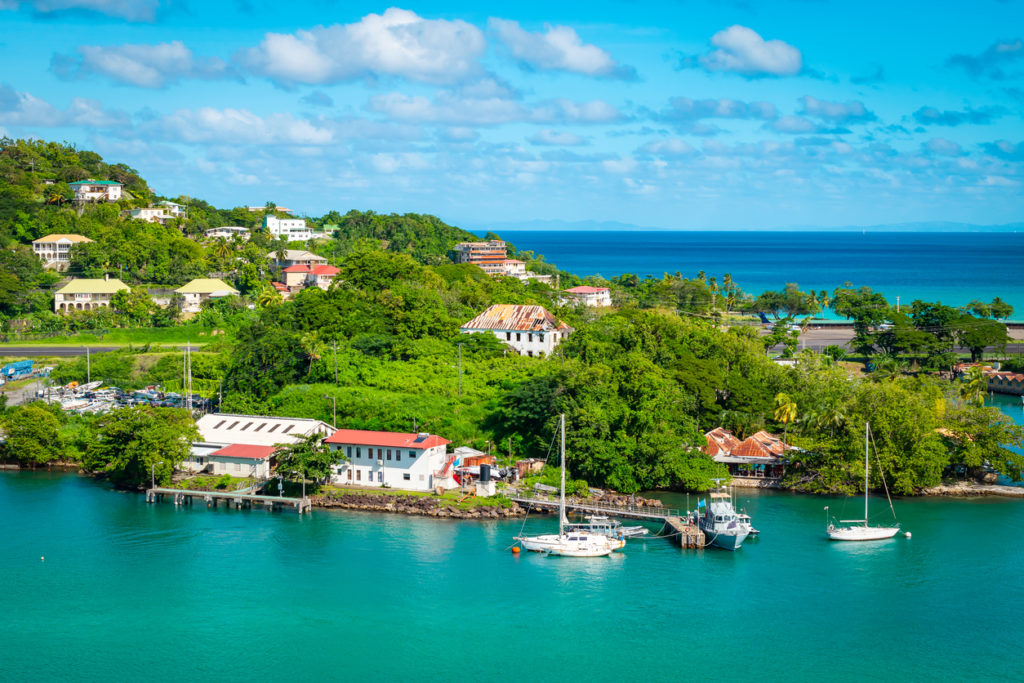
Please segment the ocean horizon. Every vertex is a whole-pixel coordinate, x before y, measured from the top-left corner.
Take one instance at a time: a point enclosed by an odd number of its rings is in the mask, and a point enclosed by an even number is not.
[[[719,281],[728,272],[744,292],[754,295],[770,290],[780,290],[793,281],[803,290],[831,291],[849,281],[854,287],[867,286],[882,293],[891,304],[909,305],[916,299],[960,307],[974,300],[989,302],[997,296],[1014,307],[1013,320],[1024,319],[1024,232],[914,232],[792,231],[602,230],[506,230],[497,233],[520,250],[530,250],[561,269],[582,276],[618,277],[629,272],[644,277],[678,272],[694,278],[700,270]],[[482,237],[488,231],[473,231]]]

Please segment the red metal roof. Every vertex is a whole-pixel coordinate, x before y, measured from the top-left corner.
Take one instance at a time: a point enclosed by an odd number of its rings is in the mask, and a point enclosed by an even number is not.
[[[296,264],[283,269],[282,272],[287,273],[307,273],[311,272],[309,266],[302,264]]]
[[[276,282],[271,282],[271,284],[274,288],[280,292],[288,292],[288,287],[284,283]]]
[[[609,288],[603,287],[581,286],[574,287],[564,290],[569,293],[580,294],[590,294],[609,291]]]
[[[440,445],[448,445],[450,441],[436,435],[427,435],[385,432],[379,431],[339,429],[325,440],[325,443],[396,448],[425,449]]]
[[[242,444],[232,444],[210,454],[212,455],[222,457],[258,460],[264,460],[270,457],[278,448],[274,446],[269,446]]]
[[[336,275],[340,273],[340,269],[336,267],[328,265],[319,265],[312,267],[311,272],[316,275]]]
[[[710,455],[723,454],[728,454],[741,443],[731,432],[719,426],[705,434],[707,443],[704,451]]]
[[[493,305],[470,321],[460,327],[464,330],[471,330],[475,329],[525,331],[531,332],[538,331],[571,330],[566,324],[560,321],[544,308],[540,306],[499,304]]]

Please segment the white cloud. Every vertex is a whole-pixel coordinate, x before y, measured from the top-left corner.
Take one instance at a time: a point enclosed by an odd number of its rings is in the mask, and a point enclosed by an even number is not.
[[[661,157],[665,158],[678,157],[687,157],[697,154],[697,150],[691,145],[683,140],[676,138],[672,138],[662,140],[652,141],[642,146],[637,152],[641,154]]]
[[[374,77],[395,77],[436,84],[452,84],[482,75],[479,61],[486,47],[484,36],[478,28],[464,21],[427,20],[408,10],[390,8],[382,14],[369,14],[356,23],[301,30],[293,34],[268,33],[259,46],[241,51],[236,58],[253,73],[267,77],[285,87],[299,83],[327,84]]]
[[[555,26],[547,25],[544,33],[526,31],[515,21],[493,18],[489,22],[489,28],[521,64],[530,69],[564,71],[586,75],[630,80],[636,78],[635,70],[631,67],[619,65],[606,51],[594,45],[584,43],[573,28],[566,26]]]
[[[944,138],[933,138],[921,144],[924,152],[940,156],[959,156],[963,154],[963,150],[959,144]]]
[[[400,121],[464,126],[471,125],[487,126],[514,122],[595,124],[619,122],[625,120],[624,115],[605,101],[575,102],[563,98],[540,103],[529,107],[518,102],[498,97],[479,98],[467,98],[448,91],[438,93],[432,101],[429,97],[392,93],[371,97],[367,105],[368,110]]]
[[[29,2],[20,2],[16,0],[0,1],[0,10],[9,9],[16,9],[20,6],[30,7],[40,13],[52,13],[70,10],[87,10],[110,16],[138,22],[151,22],[155,19],[156,11],[160,4],[158,0],[33,0]]]
[[[837,123],[844,124],[872,121],[876,119],[874,113],[868,110],[861,101],[849,101],[845,103],[825,101],[809,96],[805,96],[800,99],[802,106],[801,113]]]
[[[97,128],[108,128],[130,125],[130,118],[124,112],[107,110],[98,101],[79,97],[72,98],[68,107],[62,111],[49,103],[28,93],[16,91],[9,86],[0,84],[0,124],[11,126],[52,127],[85,126]]]
[[[568,132],[543,129],[528,139],[530,143],[537,145],[564,146],[580,146],[586,144],[586,140],[579,136]]]
[[[783,116],[769,125],[770,128],[778,132],[787,133],[798,134],[814,132],[818,130],[819,126],[810,120],[800,116]]]
[[[715,34],[710,41],[716,49],[697,58],[699,65],[709,71],[718,71],[731,72],[751,77],[762,76],[791,76],[800,73],[803,67],[801,52],[796,48],[780,40],[764,40],[755,30],[739,25],[733,25]]]
[[[296,119],[290,114],[280,113],[262,117],[244,109],[202,107],[197,110],[179,110],[168,116],[145,123],[140,128],[142,134],[187,143],[251,144],[264,145],[285,144],[313,145],[329,144],[335,141],[334,134],[328,127],[317,125],[305,120]]]
[[[146,88],[161,88],[185,78],[220,78],[233,73],[224,61],[217,58],[196,58],[192,51],[178,40],[154,45],[79,46],[77,55],[55,55],[52,61],[52,68],[57,75],[66,79],[76,78],[91,74],[103,75],[119,83]]]
[[[609,173],[620,174],[627,174],[636,170],[638,166],[637,162],[632,159],[615,159],[613,160],[606,160],[601,162],[602,167]]]
[[[584,124],[603,124],[619,122],[626,120],[625,115],[613,106],[602,100],[594,100],[587,102],[576,102],[565,99],[558,99],[541,104],[535,108],[531,115],[531,119],[537,122],[558,122]]]

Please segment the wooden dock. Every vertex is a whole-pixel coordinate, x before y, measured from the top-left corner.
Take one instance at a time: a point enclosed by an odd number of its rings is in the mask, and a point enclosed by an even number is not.
[[[311,501],[309,497],[297,498],[245,493],[234,491],[209,491],[187,490],[157,487],[146,490],[146,500],[151,503],[160,501],[169,496],[175,505],[194,505],[196,499],[205,502],[206,506],[216,508],[222,502],[228,507],[239,509],[261,506],[265,509],[270,511],[286,508],[291,508],[302,514],[311,510]]]
[[[683,520],[679,516],[665,517],[664,525],[659,535],[667,537],[674,543],[684,548],[705,548],[705,540],[704,533],[696,526]]]

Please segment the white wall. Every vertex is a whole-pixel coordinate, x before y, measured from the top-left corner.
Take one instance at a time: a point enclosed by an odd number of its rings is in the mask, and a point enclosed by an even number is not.
[[[351,484],[359,486],[379,486],[383,483],[396,489],[427,491],[432,490],[434,483],[433,473],[444,466],[446,455],[445,445],[436,446],[425,450],[348,444],[329,444],[332,450],[341,450],[349,457],[349,461],[336,466],[332,481],[338,484]],[[408,456],[410,451],[416,453],[415,457]],[[349,479],[349,471],[353,472],[353,479]],[[392,459],[387,459],[390,450]],[[377,463],[383,460],[383,466]]]
[[[464,333],[492,333],[501,341],[511,347],[520,355],[537,357],[541,354],[550,355],[568,332],[520,332],[509,330],[463,330]]]

